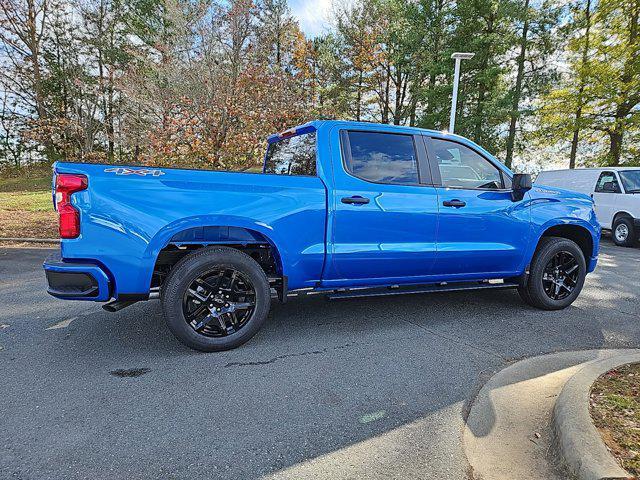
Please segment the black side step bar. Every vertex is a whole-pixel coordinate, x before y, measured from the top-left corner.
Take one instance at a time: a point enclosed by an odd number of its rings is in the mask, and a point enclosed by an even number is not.
[[[107,311],[113,313],[134,304],[138,302],[138,300],[132,300],[126,301],[115,300],[108,303],[102,305],[102,308]]]
[[[353,298],[372,297],[396,295],[447,292],[473,290],[498,289],[516,288],[519,283],[508,282],[492,283],[485,281],[477,282],[465,282],[445,283],[406,287],[395,286],[391,287],[368,288],[334,291],[327,295],[327,300],[335,300]]]

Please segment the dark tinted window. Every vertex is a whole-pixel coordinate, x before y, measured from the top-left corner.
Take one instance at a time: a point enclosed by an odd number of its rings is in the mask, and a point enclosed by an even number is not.
[[[595,191],[599,193],[621,193],[621,190],[614,172],[603,172],[599,178],[596,186]]]
[[[269,145],[266,156],[264,173],[287,175],[295,175],[316,176],[316,133],[312,132],[305,134],[283,139]]]
[[[500,170],[488,160],[473,150],[459,143],[437,139],[431,139],[432,147],[438,163],[443,186],[474,189],[501,189],[505,187]]]
[[[412,135],[348,131],[342,137],[345,156],[345,165],[348,172],[364,180],[378,183],[401,184],[418,184],[417,158]]]

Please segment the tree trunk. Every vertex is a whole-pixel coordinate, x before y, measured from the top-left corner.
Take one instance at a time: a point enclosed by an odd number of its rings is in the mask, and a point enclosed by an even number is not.
[[[108,157],[110,161],[113,161],[115,157],[115,141],[114,136],[115,132],[114,121],[114,79],[112,70],[109,71],[109,81],[107,89],[107,107],[106,130],[108,141]]]
[[[44,104],[44,99],[42,81],[42,76],[39,63],[40,42],[36,24],[37,18],[36,8],[34,0],[27,0],[27,36],[29,44],[31,62],[33,70],[33,85],[35,96],[36,109],[39,119],[46,119],[47,113]]]
[[[579,139],[579,130],[580,132],[579,124],[581,120],[582,112],[582,106],[580,105],[577,109],[575,115],[575,121],[572,139],[571,144],[570,157],[569,168],[574,169],[576,165],[577,150]]]
[[[394,125],[400,125],[403,116],[404,104],[404,100],[406,92],[406,83],[404,80],[402,72],[399,68],[396,68],[395,82],[395,109],[393,113],[393,121]]]
[[[412,96],[409,113],[409,126],[414,127],[416,124],[416,118],[417,100],[415,96]]]
[[[357,95],[356,114],[356,119],[357,121],[361,121],[361,110],[362,92],[363,70],[359,68],[358,73]]]
[[[623,131],[621,130],[613,129],[608,132],[610,140],[610,147],[608,155],[609,165],[612,166],[619,166],[622,148],[623,136]]]
[[[506,152],[505,165],[510,168],[512,164],[517,122],[519,115],[519,103],[522,92],[522,87],[527,47],[527,38],[529,26],[529,0],[525,0],[524,9],[524,22],[522,32],[520,47],[520,51],[517,62],[517,73],[515,86],[513,94],[510,116],[510,122],[506,146]]]
[[[623,138],[626,128],[625,124],[628,116],[632,113],[634,108],[640,103],[640,96],[632,85],[635,70],[633,66],[637,61],[637,57],[630,57],[625,63],[622,75],[620,79],[625,88],[623,90],[623,101],[617,106],[615,114],[615,121],[613,127],[608,131],[610,142],[608,157],[611,166],[619,166],[620,164],[623,142]],[[638,39],[638,19],[640,12],[636,9],[630,12],[629,19],[629,29],[628,48],[635,50]]]
[[[386,75],[385,76],[385,83],[383,100],[382,119],[383,124],[389,123],[389,115],[390,107],[389,103],[390,93],[390,85],[391,69],[388,63],[385,68]]]
[[[577,147],[578,147],[580,128],[584,98],[585,82],[584,75],[581,73],[577,99],[577,106],[575,114],[573,133],[571,144],[570,158],[569,163],[569,168],[574,169],[576,165]],[[585,11],[585,20],[586,24],[585,33],[585,43],[582,54],[581,67],[581,71],[584,71],[588,62],[588,53],[590,46],[591,12],[591,0],[587,0]]]
[[[484,100],[486,92],[486,88],[483,81],[481,79],[478,89],[478,104],[476,110],[476,122],[474,131],[475,141],[482,144],[482,129],[484,121],[483,114],[484,116]],[[486,70],[486,64],[485,66],[481,71]]]
[[[425,116],[430,119],[433,116],[434,110],[433,91],[435,87],[436,77],[435,72],[431,72],[428,81],[427,85],[426,92],[427,101],[425,107]],[[427,125],[428,128],[433,128],[433,126]]]
[[[476,115],[474,133],[476,142],[482,143],[482,133],[485,122],[484,113],[484,103],[487,92],[487,86],[482,78],[479,80],[478,93],[478,102],[476,111]],[[484,52],[482,52],[483,56],[479,71],[480,72],[486,72],[488,67],[489,58],[493,53],[489,48]],[[487,27],[484,31],[485,36],[491,36],[494,32],[493,28],[494,24],[494,14],[492,12],[487,20]]]

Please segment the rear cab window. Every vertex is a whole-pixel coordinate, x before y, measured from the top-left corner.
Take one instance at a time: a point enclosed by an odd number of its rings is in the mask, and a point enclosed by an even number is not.
[[[388,184],[411,185],[419,185],[419,181],[417,155],[413,137],[409,134],[400,134],[369,131],[341,131],[341,141],[345,170],[353,176],[368,182]]]
[[[312,131],[304,134],[283,138],[269,144],[265,158],[263,173],[270,174],[298,176],[317,176],[316,157],[316,132]]]

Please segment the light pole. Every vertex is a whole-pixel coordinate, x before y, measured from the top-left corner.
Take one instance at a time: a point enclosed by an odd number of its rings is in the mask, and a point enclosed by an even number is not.
[[[451,55],[451,58],[455,60],[454,81],[453,88],[452,103],[450,116],[449,131],[450,133],[454,133],[455,121],[456,110],[457,106],[457,96],[458,92],[459,80],[460,68],[461,60],[465,59],[469,59],[473,58],[475,54],[471,53],[456,52]]]

